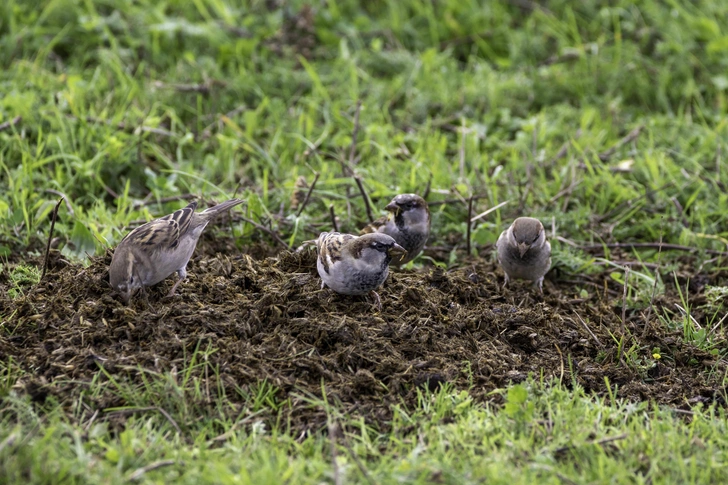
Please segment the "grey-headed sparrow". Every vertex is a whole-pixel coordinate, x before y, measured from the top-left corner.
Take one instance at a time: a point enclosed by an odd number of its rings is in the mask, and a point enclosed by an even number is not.
[[[335,232],[322,232],[316,241],[318,253],[317,269],[322,281],[322,289],[325,285],[338,293],[348,295],[361,295],[370,292],[374,298],[379,309],[381,310],[381,301],[379,295],[374,290],[383,284],[388,275],[390,262],[394,256],[400,258],[406,255],[406,250],[396,243],[394,239],[386,234],[376,233],[357,236]]]
[[[430,233],[430,214],[427,202],[421,197],[415,194],[399,194],[384,208],[392,214],[377,220],[365,227],[360,234],[377,233],[382,233],[390,236],[407,251],[406,257],[399,261],[395,261],[394,264],[401,265],[413,260],[424,248]]]
[[[120,292],[126,303],[137,289],[159,283],[176,271],[179,277],[168,295],[173,296],[176,288],[186,276],[186,267],[195,249],[198,240],[203,230],[210,221],[221,213],[243,202],[239,199],[231,199],[199,213],[194,213],[197,206],[196,201],[169,215],[149,222],[136,228],[123,238],[115,250],[109,269],[110,285]]]
[[[502,232],[496,243],[498,260],[505,273],[505,285],[512,278],[517,278],[535,281],[541,293],[544,276],[551,267],[551,245],[546,239],[545,231],[541,222],[537,219],[526,217],[521,217],[516,219],[508,229]]]

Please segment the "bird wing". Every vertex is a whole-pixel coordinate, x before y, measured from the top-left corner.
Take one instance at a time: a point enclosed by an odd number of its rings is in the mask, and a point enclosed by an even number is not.
[[[122,242],[127,239],[132,242],[140,248],[148,252],[154,252],[154,250],[161,249],[171,250],[177,247],[180,239],[188,230],[195,213],[197,202],[192,202],[187,206],[161,218],[151,221],[137,228],[127,235]]]
[[[385,226],[389,220],[390,216],[389,215],[383,216],[364,227],[359,233],[360,236],[365,234],[372,233],[381,232],[381,228]]]
[[[317,240],[317,246],[319,255],[319,259],[326,273],[328,273],[331,266],[342,259],[342,255],[346,245],[350,241],[357,238],[357,237],[350,234],[344,234],[333,232],[331,233],[322,233]]]

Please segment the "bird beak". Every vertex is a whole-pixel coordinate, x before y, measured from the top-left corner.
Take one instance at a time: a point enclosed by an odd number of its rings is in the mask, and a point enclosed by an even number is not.
[[[386,207],[385,205],[385,210],[389,211],[395,214],[395,216],[399,214],[400,210],[400,209],[399,205],[394,202],[390,202]]]
[[[530,245],[529,245],[525,243],[519,243],[518,246],[518,250],[521,258],[523,258],[523,257],[528,250],[530,249]]]
[[[397,244],[396,244],[391,248],[389,249],[388,254],[391,256],[395,257],[399,256],[399,260],[402,261],[407,254],[407,251],[401,246]]]

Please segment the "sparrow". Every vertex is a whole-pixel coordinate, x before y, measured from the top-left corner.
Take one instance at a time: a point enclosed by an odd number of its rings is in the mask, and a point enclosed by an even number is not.
[[[321,288],[327,286],[338,293],[348,295],[361,295],[370,292],[381,312],[381,300],[375,289],[382,285],[389,273],[389,265],[393,256],[401,258],[407,254],[406,250],[391,237],[385,234],[373,233],[360,236],[335,232],[322,232],[316,240],[317,254],[317,269],[322,281]]]
[[[149,222],[138,227],[125,236],[114,251],[109,269],[109,280],[112,287],[121,293],[124,302],[128,303],[130,296],[140,288],[157,284],[177,271],[178,277],[168,296],[173,296],[177,287],[186,276],[186,267],[194,251],[199,238],[206,225],[219,214],[243,202],[239,199],[232,199],[196,214],[197,201],[193,202],[169,215]]]
[[[397,265],[403,265],[414,259],[423,249],[429,236],[431,222],[429,209],[426,201],[421,197],[415,194],[400,194],[393,198],[391,202],[384,208],[392,213],[375,221],[363,229],[359,234],[382,233],[390,236],[407,251],[407,256],[403,259],[394,263]]]
[[[544,276],[551,267],[551,245],[546,239],[544,227],[538,219],[527,217],[521,217],[516,219],[508,229],[502,232],[496,243],[498,260],[505,273],[505,285],[512,278],[517,278],[535,281],[541,293],[544,293],[542,288]]]

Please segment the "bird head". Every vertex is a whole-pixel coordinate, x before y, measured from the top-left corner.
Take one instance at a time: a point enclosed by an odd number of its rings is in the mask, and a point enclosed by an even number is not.
[[[124,302],[128,304],[132,295],[137,289],[142,287],[142,282],[135,268],[135,261],[132,253],[122,246],[117,248],[113,255],[111,264],[109,268],[109,282],[112,287],[119,292]]]
[[[408,224],[415,224],[419,222],[429,222],[429,211],[427,203],[423,198],[415,194],[400,194],[393,198],[391,202],[384,209],[394,214],[395,218],[402,216]]]
[[[542,223],[537,219],[526,217],[522,217],[515,220],[511,227],[511,234],[513,239],[513,243],[518,250],[520,256],[522,259],[531,248],[540,248],[545,243],[545,232]]]

